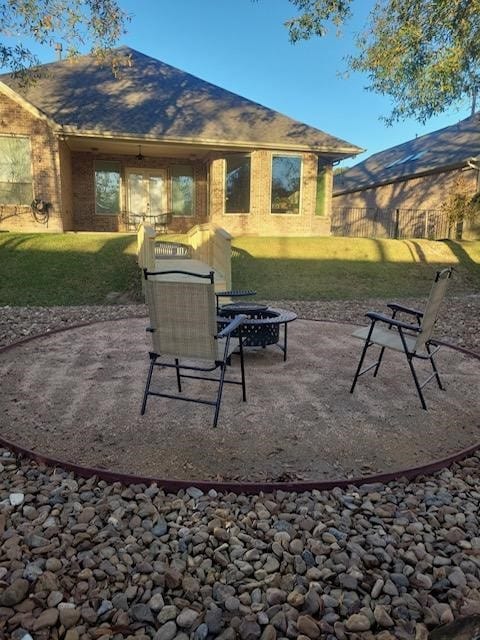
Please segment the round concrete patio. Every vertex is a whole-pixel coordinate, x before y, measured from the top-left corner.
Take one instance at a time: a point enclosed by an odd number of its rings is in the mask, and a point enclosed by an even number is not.
[[[91,467],[141,475],[194,481],[211,479],[256,482],[301,480],[316,481],[366,476],[427,464],[432,460],[446,457],[480,442],[480,397],[478,393],[479,360],[449,348],[441,349],[437,361],[447,391],[442,392],[432,383],[424,390],[429,411],[422,411],[406,363],[400,354],[388,353],[376,380],[368,374],[360,379],[354,394],[348,393],[362,343],[351,337],[352,325],[298,320],[289,325],[289,347],[287,363],[276,347],[246,351],[247,403],[241,401],[241,389],[235,385],[226,385],[217,429],[212,429],[212,407],[150,397],[145,416],[140,416],[140,407],[148,364],[149,336],[145,333],[146,319],[139,318],[98,323],[44,336],[14,346],[0,354],[1,395],[0,400],[0,436],[36,453]],[[185,392],[212,395],[212,384],[185,381]],[[156,379],[175,391],[175,376],[173,370],[162,370]],[[239,372],[238,357],[230,371],[237,377]]]

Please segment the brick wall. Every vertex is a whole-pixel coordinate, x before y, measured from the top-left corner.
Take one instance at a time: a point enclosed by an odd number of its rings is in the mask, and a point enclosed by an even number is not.
[[[122,180],[121,205],[122,211],[127,211],[125,177],[127,168],[165,169],[174,164],[187,164],[186,160],[167,158],[146,158],[140,161],[131,156],[94,154],[90,152],[71,152],[66,142],[58,139],[47,122],[6,96],[0,93],[0,134],[28,136],[31,140],[33,196],[51,203],[47,224],[41,222],[41,218],[35,219],[29,206],[0,205],[0,230],[35,231],[128,231],[122,215],[98,215],[95,211],[95,159],[120,162]],[[212,221],[233,235],[294,236],[325,235],[330,234],[330,215],[315,216],[316,195],[317,157],[312,153],[297,154],[302,156],[302,191],[299,215],[271,214],[270,204],[272,152],[260,150],[251,153],[251,210],[248,215],[224,214],[224,159],[216,159],[207,164],[199,161],[193,162],[195,186],[195,210],[193,216],[175,216],[170,230],[182,232],[199,223]],[[331,170],[326,190],[331,194]]]
[[[387,208],[420,209],[440,209],[449,191],[453,188],[455,180],[460,176],[472,183],[472,196],[476,189],[476,174],[474,170],[463,171],[458,169],[450,171],[432,174],[424,176],[351,193],[333,196],[333,207],[351,207],[366,208],[370,207]]]
[[[454,188],[455,182],[459,177],[469,185],[472,196],[477,190],[477,171],[473,169],[457,169],[449,171],[442,172],[411,179],[351,193],[333,196],[333,208],[366,208],[417,209],[440,210],[450,190]],[[468,240],[478,239],[480,235],[480,221],[471,222],[465,222],[463,227],[462,238]]]
[[[289,236],[330,235],[330,207],[332,183],[331,167],[327,169],[327,208],[325,216],[315,216],[316,198],[317,156],[309,153],[297,154],[302,156],[302,176],[300,214],[271,214],[271,180],[272,152],[263,150],[251,152],[251,185],[250,214],[227,214],[224,210],[225,194],[224,190],[225,162],[222,158],[212,160],[210,170],[210,220],[234,235]]]
[[[146,157],[140,161],[131,156],[95,154],[84,152],[72,152],[71,162],[73,181],[73,226],[76,231],[124,231],[128,230],[124,223],[122,215],[100,215],[95,212],[95,160],[115,161],[120,163],[120,170],[122,183],[121,194],[121,211],[128,211],[126,189],[125,189],[127,169],[165,169],[168,177],[168,168],[175,164],[193,164],[195,185],[194,216],[175,216],[169,230],[177,232],[184,232],[194,225],[207,221],[207,171],[205,165],[200,162],[189,163],[184,160],[169,158],[154,158]]]
[[[36,231],[62,231],[64,225],[62,216],[61,197],[61,187],[59,183],[59,158],[58,141],[47,122],[37,117],[8,97],[0,92],[0,134],[25,136],[29,137],[31,143],[32,163],[33,197],[42,199],[52,204],[47,224],[34,220],[30,206],[26,205],[0,205],[0,230],[23,231],[27,232]]]

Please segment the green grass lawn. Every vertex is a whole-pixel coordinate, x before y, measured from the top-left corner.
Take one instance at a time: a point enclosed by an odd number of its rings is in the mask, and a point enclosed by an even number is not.
[[[233,289],[256,289],[258,299],[281,300],[346,299],[420,297],[428,293],[435,270],[443,266],[453,265],[456,271],[451,293],[480,292],[480,241],[468,242],[413,240],[379,240],[344,238],[264,238],[242,237],[234,240],[232,261]],[[38,234],[0,233],[0,305],[35,306],[102,304],[108,301],[112,292],[124,293],[128,299],[140,301],[140,277],[135,259],[136,235],[97,233]]]
[[[29,234],[9,233],[0,233],[0,305],[27,306],[41,306],[95,304],[103,304],[111,292],[125,292],[134,300],[140,300],[140,279],[136,262],[136,236],[105,233]]]
[[[328,237],[302,238],[270,238],[242,237],[233,241],[232,271],[234,288],[243,289],[251,288],[256,290],[258,299],[287,299],[296,300],[333,299],[360,299],[370,297],[421,297],[428,293],[435,271],[443,266],[454,265],[456,274],[450,291],[460,293],[480,291],[480,242],[433,241],[423,240],[394,240]]]

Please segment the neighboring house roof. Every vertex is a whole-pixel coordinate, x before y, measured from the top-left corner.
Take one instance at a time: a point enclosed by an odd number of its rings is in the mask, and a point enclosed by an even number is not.
[[[360,190],[407,179],[419,175],[447,170],[466,165],[467,161],[480,155],[480,114],[476,114],[453,125],[422,136],[375,154],[344,172],[334,176],[334,195]]]
[[[126,138],[143,138],[155,140],[212,144],[244,143],[248,145],[289,147],[331,153],[333,158],[350,156],[362,152],[361,148],[237,95],[127,47],[122,47],[115,52],[131,60],[131,65],[122,66],[117,79],[113,77],[112,70],[108,64],[101,64],[91,55],[44,65],[47,75],[27,89],[23,88],[9,75],[0,76],[0,80],[70,134],[97,135]]]

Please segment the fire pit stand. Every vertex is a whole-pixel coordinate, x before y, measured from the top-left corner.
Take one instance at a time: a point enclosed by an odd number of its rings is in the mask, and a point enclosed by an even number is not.
[[[245,347],[265,347],[269,345],[275,345],[284,353],[283,360],[287,360],[287,324],[298,317],[295,313],[287,310],[269,307],[258,303],[246,303],[238,302],[224,305],[220,308],[217,320],[220,328],[226,326],[231,319],[239,314],[246,314],[248,318],[242,325],[241,331]],[[281,339],[280,330],[282,324],[283,326],[283,339]]]

